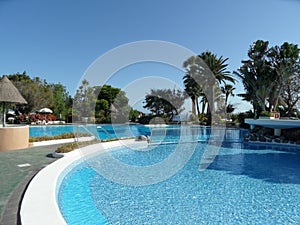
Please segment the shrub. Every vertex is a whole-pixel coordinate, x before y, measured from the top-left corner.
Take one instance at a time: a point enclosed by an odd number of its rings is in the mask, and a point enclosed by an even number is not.
[[[130,139],[130,137],[126,138],[117,138],[104,140],[100,141],[101,140],[95,140],[80,142],[76,142],[65,144],[57,148],[56,152],[59,153],[67,153],[79,148],[87,146],[93,144],[95,144],[103,142],[110,142],[110,141]]]
[[[29,142],[39,142],[44,141],[55,140],[62,139],[75,138],[75,137],[74,133],[63,133],[63,134],[52,136],[33,137],[29,138]],[[76,137],[83,137],[90,136],[89,134],[85,133],[77,133]]]
[[[202,113],[198,115],[199,120],[200,124],[205,125],[206,125],[207,121],[208,123],[208,119],[206,115],[207,114],[202,114]]]
[[[271,113],[267,111],[262,111],[260,114],[260,116],[264,116],[269,117],[271,116]]]

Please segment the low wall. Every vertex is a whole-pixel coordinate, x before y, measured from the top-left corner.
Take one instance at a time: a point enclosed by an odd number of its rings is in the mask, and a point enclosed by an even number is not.
[[[0,128],[0,151],[15,150],[24,148],[28,148],[29,144],[29,126],[21,126],[19,127],[10,127]]]

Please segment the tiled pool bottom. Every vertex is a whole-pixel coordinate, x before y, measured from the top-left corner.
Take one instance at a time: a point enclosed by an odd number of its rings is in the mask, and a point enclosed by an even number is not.
[[[218,155],[208,169],[200,172],[198,169],[205,145],[199,143],[196,151],[183,169],[167,180],[156,184],[138,187],[118,184],[108,180],[101,176],[86,163],[81,164],[68,174],[62,184],[59,195],[60,209],[69,225],[86,224],[215,224],[300,224],[300,150],[293,148],[283,148],[276,150],[267,147],[254,149],[232,148],[221,148]],[[174,144],[165,145],[159,150],[155,149],[148,152],[131,151],[130,149],[123,149],[119,151],[112,151],[113,156],[126,163],[136,165],[150,165],[162,160],[174,150]],[[96,157],[91,160],[100,160]]]

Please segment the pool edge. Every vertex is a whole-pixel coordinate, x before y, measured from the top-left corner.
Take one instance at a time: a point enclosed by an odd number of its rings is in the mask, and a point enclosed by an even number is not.
[[[41,225],[39,224],[48,225],[65,225],[67,224],[62,215],[57,204],[57,187],[61,173],[63,173],[71,164],[85,156],[99,152],[97,146],[101,145],[100,150],[104,148],[106,149],[116,147],[121,145],[134,143],[136,141],[133,139],[127,139],[129,140],[124,140],[108,142],[87,146],[83,148],[68,153],[62,158],[58,160],[47,166],[38,173],[30,183],[25,193],[21,204],[20,215],[22,225]]]

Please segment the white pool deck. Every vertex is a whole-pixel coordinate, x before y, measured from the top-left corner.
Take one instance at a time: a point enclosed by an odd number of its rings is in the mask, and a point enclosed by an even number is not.
[[[135,145],[137,142],[133,139],[127,139],[129,140],[124,140],[101,143],[92,145],[64,154],[64,157],[47,166],[38,173],[30,183],[25,193],[21,206],[20,214],[22,225],[65,225],[67,224],[60,212],[57,202],[57,187],[59,180],[61,174],[74,162],[95,153],[103,151],[105,149],[126,145]],[[139,141],[138,144],[142,144],[146,145],[148,143]]]

